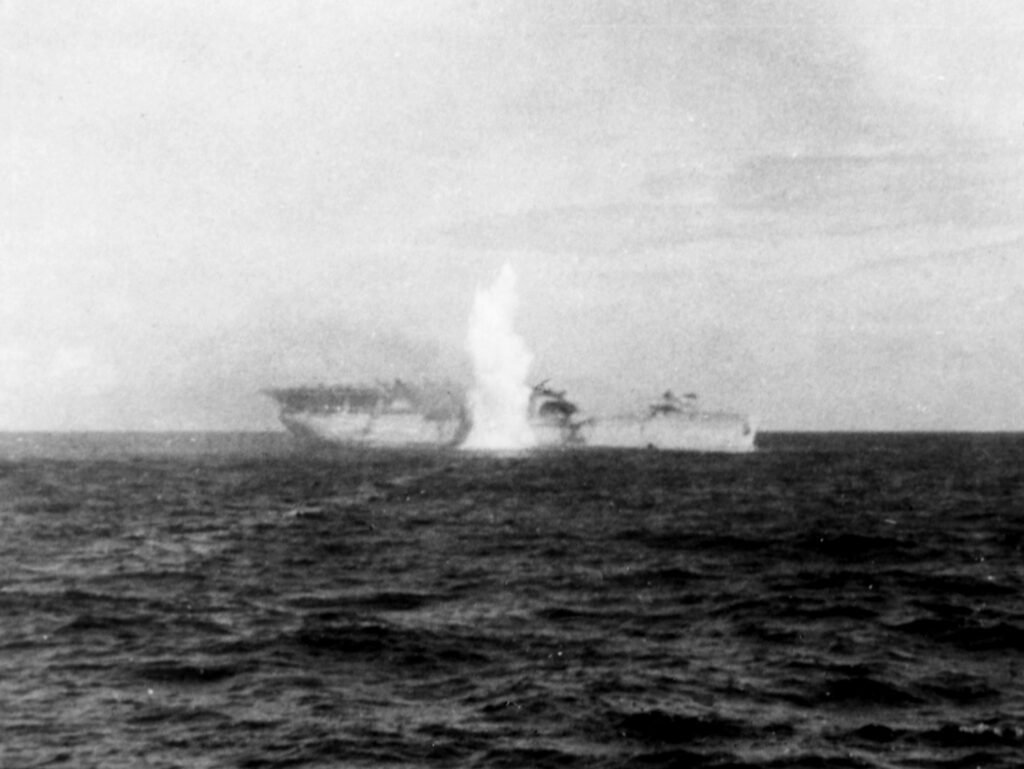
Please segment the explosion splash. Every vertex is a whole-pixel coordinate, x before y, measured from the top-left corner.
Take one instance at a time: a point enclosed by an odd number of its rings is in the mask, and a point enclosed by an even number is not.
[[[513,321],[517,306],[516,279],[511,266],[506,262],[493,286],[478,290],[470,317],[467,345],[473,364],[475,384],[469,395],[473,427],[463,446],[468,449],[503,450],[531,448],[537,442],[527,420],[531,390],[526,382],[533,356],[521,338],[514,332]]]

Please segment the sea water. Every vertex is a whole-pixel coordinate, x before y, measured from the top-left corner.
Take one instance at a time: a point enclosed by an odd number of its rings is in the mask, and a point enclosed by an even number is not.
[[[1024,745],[1024,435],[763,435],[750,455],[586,450],[497,456],[451,451],[298,452],[284,435],[121,435],[7,435],[0,437],[0,767],[140,767],[1020,767]]]

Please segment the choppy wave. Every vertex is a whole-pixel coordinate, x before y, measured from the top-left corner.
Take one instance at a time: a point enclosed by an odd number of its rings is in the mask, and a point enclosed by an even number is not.
[[[693,455],[638,451],[505,457],[429,452],[338,452],[316,456],[296,455],[276,436],[114,440],[36,436],[34,444],[0,441],[0,766],[66,766],[895,767],[1017,767],[1024,750],[1024,439],[1019,436],[767,436],[755,455]]]

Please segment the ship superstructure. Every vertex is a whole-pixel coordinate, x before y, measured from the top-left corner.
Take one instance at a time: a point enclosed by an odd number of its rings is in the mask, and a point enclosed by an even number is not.
[[[738,452],[753,451],[757,426],[749,416],[733,412],[701,409],[696,393],[687,393],[681,399],[667,390],[661,398],[650,404],[644,411],[594,417],[586,421],[580,431],[582,439],[588,446],[617,447],[648,447],[672,450]]]
[[[584,444],[580,434],[580,429],[584,423],[578,417],[579,410],[576,404],[567,399],[565,391],[557,391],[547,386],[547,380],[533,387],[529,402],[528,423],[538,446],[543,447],[555,446],[559,447],[580,446]]]

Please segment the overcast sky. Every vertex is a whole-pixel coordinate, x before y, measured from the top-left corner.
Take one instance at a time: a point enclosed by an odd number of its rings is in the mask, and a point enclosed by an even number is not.
[[[260,387],[373,378],[465,375],[466,325],[475,290],[510,262],[519,278],[519,329],[535,356],[534,372],[571,391],[585,407],[630,405],[669,387],[700,392],[707,404],[752,412],[767,429],[1024,429],[1024,4],[1018,2],[658,0],[338,0],[334,2],[150,2],[5,0],[0,33],[0,429],[276,429],[275,409]]]

